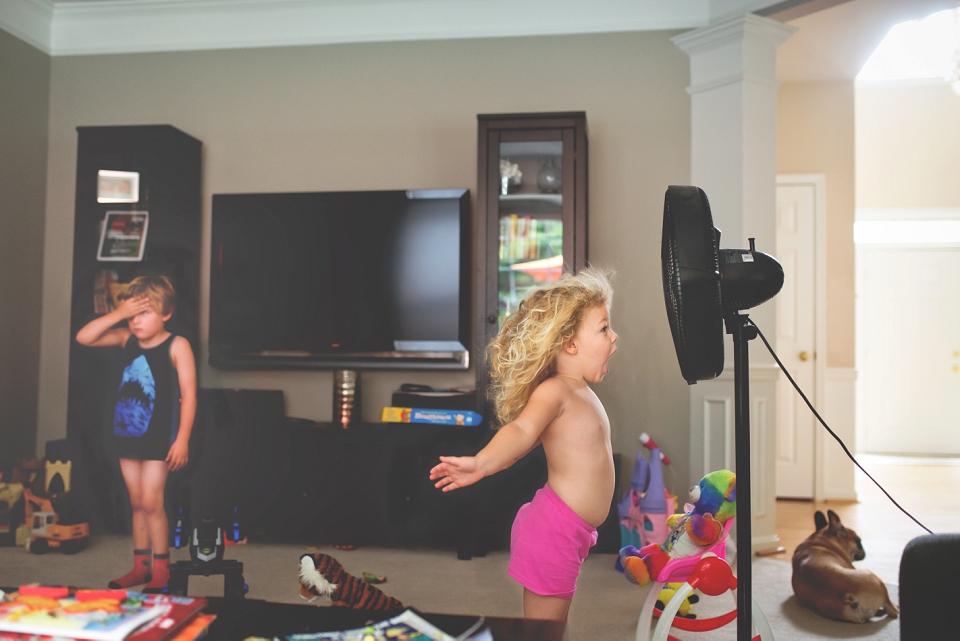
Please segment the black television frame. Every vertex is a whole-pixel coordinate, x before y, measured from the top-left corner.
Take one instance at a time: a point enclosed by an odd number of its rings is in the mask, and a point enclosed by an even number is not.
[[[368,370],[466,370],[470,368],[471,322],[472,229],[470,195],[469,189],[426,189],[422,190],[380,190],[321,192],[281,192],[234,194],[214,194],[212,198],[209,323],[208,328],[208,356],[210,365],[221,370],[330,370],[345,369]],[[256,354],[240,354],[218,349],[217,339],[220,310],[214,302],[220,284],[216,258],[220,232],[216,224],[217,204],[219,199],[249,196],[301,196],[329,193],[341,195],[388,193],[405,193],[415,196],[456,198],[459,202],[459,281],[458,338],[463,350],[438,349],[434,351],[393,351],[338,353],[275,352]]]

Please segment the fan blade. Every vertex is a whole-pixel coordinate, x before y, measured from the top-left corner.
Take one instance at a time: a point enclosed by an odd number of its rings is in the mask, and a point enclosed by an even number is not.
[[[714,227],[707,197],[701,189],[691,186],[669,186],[665,195],[661,255],[664,295],[668,317],[682,375],[689,384],[717,377],[723,370],[723,319],[721,303],[720,274],[718,245],[719,231]]]

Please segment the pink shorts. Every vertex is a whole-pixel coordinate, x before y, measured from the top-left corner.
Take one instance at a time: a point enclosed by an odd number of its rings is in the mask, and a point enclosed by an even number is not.
[[[588,554],[589,548],[597,542],[597,530],[575,513],[549,486],[545,485],[535,495],[531,502],[521,506],[512,525],[510,556],[508,574],[527,588],[538,595],[572,598],[575,592],[581,565]]]

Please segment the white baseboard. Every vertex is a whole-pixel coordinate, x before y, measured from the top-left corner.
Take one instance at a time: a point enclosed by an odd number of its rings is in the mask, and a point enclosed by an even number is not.
[[[775,549],[780,546],[781,540],[779,536],[775,534],[756,537],[752,537],[752,542],[753,552],[756,553]]]
[[[856,389],[857,371],[851,367],[826,367],[824,388],[825,397],[821,414],[826,422],[843,441],[851,452],[856,452]],[[817,423],[818,460],[819,466],[816,497],[819,500],[858,500],[854,485],[855,475],[855,467],[853,462],[848,458],[834,438],[827,433],[823,426]]]

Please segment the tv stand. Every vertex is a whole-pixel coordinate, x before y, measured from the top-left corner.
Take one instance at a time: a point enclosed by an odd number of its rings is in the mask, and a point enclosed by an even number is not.
[[[290,457],[282,519],[272,525],[274,537],[332,544],[399,546],[456,547],[458,558],[465,559],[483,555],[488,549],[505,548],[509,541],[509,530],[516,512],[546,481],[546,467],[541,450],[530,454],[509,470],[455,492],[444,493],[434,487],[428,473],[442,455],[464,456],[476,454],[492,437],[493,431],[483,426],[464,427],[405,424],[362,423],[344,430],[337,424],[287,419]]]
[[[483,555],[490,549],[507,549],[514,515],[546,483],[546,461],[539,447],[508,469],[468,487],[451,492],[440,492],[428,476],[441,455],[473,456],[492,438],[494,431],[484,426],[362,423],[344,430],[337,424],[284,417],[282,391],[200,389],[197,422],[191,442],[191,461],[186,469],[170,474],[167,485],[168,519],[175,524],[182,505],[185,529],[191,529],[191,512],[208,514],[224,523],[235,514],[243,537],[256,541],[301,542],[313,545],[331,544],[455,548],[461,560]],[[613,507],[609,546],[602,531],[597,551],[619,551],[619,527]]]

